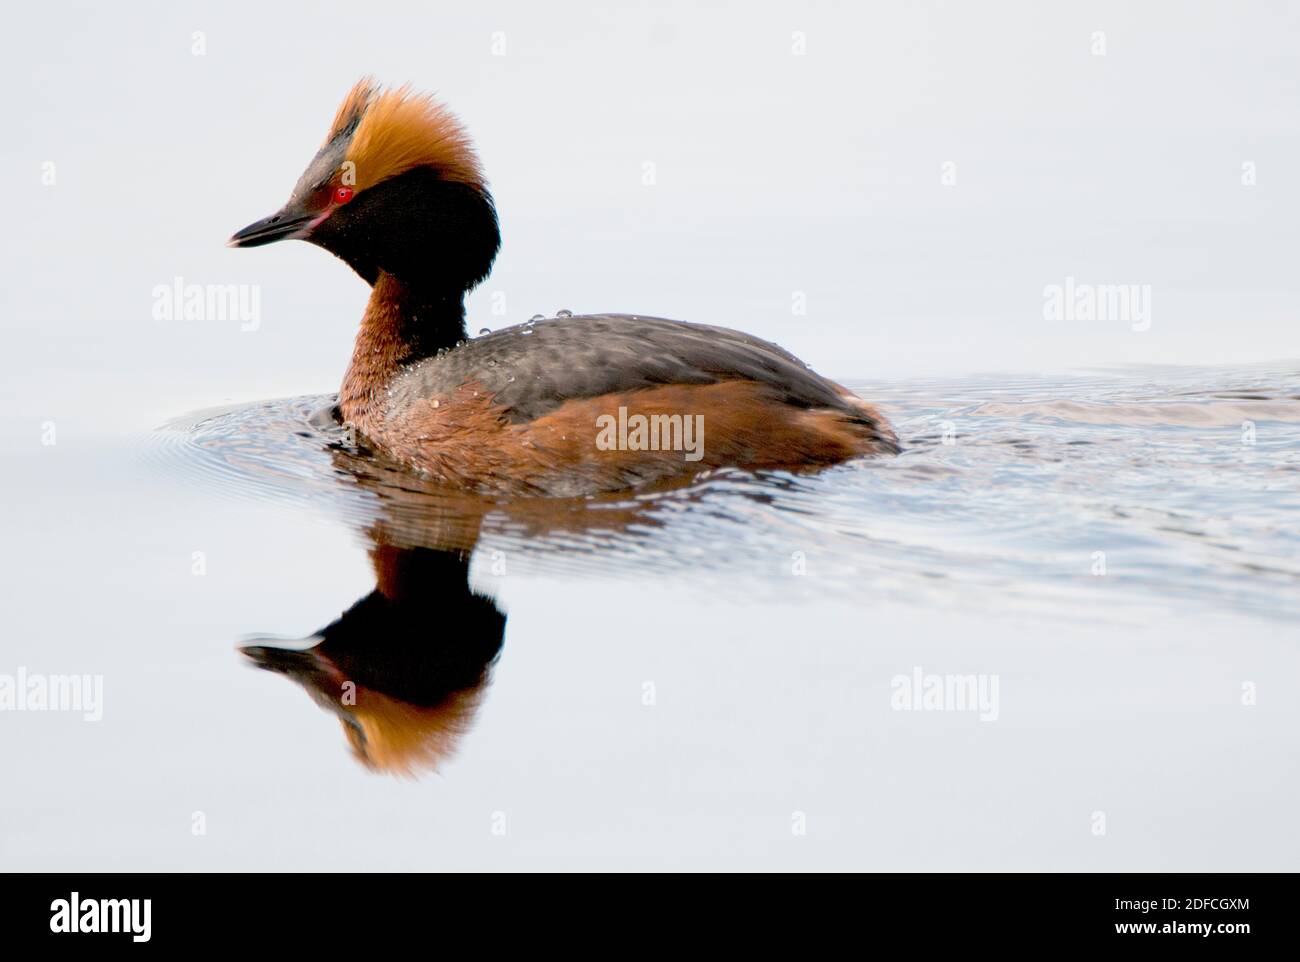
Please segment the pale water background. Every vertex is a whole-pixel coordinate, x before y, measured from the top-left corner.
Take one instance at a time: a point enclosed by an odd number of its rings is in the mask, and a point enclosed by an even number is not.
[[[0,58],[16,96],[0,151],[10,229],[0,234],[0,412],[2,672],[102,673],[104,720],[63,713],[0,713],[0,867],[33,869],[440,868],[1296,869],[1300,731],[1300,276],[1295,272],[1300,96],[1295,5],[1090,4],[1085,7],[787,4],[546,9],[520,4],[437,12],[390,4],[279,7],[177,3],[123,11],[90,5],[15,11]],[[606,504],[545,522],[506,508],[485,517],[471,575],[508,615],[502,651],[472,723],[438,773],[411,780],[367,771],[350,756],[339,723],[289,680],[252,667],[236,648],[254,636],[300,637],[327,623],[374,587],[364,530],[395,513],[408,541],[449,511],[356,470],[344,440],[306,420],[337,385],[365,295],[359,280],[306,244],[228,252],[225,237],[281,204],[345,91],[362,72],[442,92],[476,133],[501,211],[506,246],[490,280],[470,297],[471,330],[556,310],[640,312],[738,327],[779,343],[883,406],[907,445],[903,456],[798,478],[726,475],[633,505]],[[1151,285],[1153,323],[1044,321],[1043,288],[1066,281]],[[892,711],[890,680],[913,671],[997,675],[1000,714]],[[153,290],[174,280],[258,286],[260,323],[155,318]]]

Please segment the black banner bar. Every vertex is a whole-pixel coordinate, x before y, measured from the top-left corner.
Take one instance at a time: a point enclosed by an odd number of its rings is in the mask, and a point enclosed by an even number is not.
[[[786,879],[729,876],[724,897],[713,878],[675,877],[667,889],[661,879],[593,882],[580,875],[540,885],[526,877],[517,893],[512,879],[416,875],[234,874],[31,874],[5,876],[7,893],[0,902],[0,923],[6,947],[74,943],[80,948],[165,946],[206,948],[286,945],[331,947],[354,931],[376,941],[409,939],[427,925],[448,933],[480,918],[508,927],[538,921],[550,931],[562,916],[569,925],[627,926],[630,939],[693,928],[725,928],[744,939],[747,918],[756,938],[771,928],[856,929],[855,941],[907,931],[922,934],[926,948],[941,945],[1016,946],[1098,944],[1181,948],[1196,943],[1230,949],[1257,935],[1279,936],[1288,931],[1281,914],[1295,880],[1289,875],[1108,874],[884,875]]]

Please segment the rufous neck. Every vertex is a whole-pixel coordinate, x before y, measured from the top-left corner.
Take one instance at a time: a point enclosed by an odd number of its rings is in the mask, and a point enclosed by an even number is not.
[[[381,271],[372,290],[354,346],[354,352],[340,392],[340,405],[345,421],[354,423],[372,414],[378,397],[386,390],[389,383],[405,366],[454,346],[465,338],[463,294],[434,293],[427,289],[407,283]]]

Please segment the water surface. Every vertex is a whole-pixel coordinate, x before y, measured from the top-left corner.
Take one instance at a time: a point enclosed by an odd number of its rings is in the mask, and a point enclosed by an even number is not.
[[[1285,619],[1300,612],[1300,374],[1262,368],[1235,371],[1175,369],[1101,373],[1066,379],[996,378],[859,385],[860,392],[888,410],[906,447],[901,457],[857,462],[811,476],[722,471],[675,490],[585,501],[460,499],[358,450],[328,415],[332,395],[287,399],[192,415],[172,423],[160,439],[171,466],[226,495],[289,502],[362,529],[376,518],[413,541],[515,554],[531,570],[582,572],[584,565],[627,578],[688,574],[691,581],[716,577],[746,592],[757,578],[786,580],[795,550],[815,557],[817,590],[858,595],[875,584],[915,604],[986,604],[996,590],[998,605],[1048,606],[1056,616],[1124,618],[1135,607],[1187,605]]]
[[[1293,867],[1300,654],[1300,376],[1278,368],[1101,370],[1064,378],[982,378],[853,384],[890,414],[907,449],[898,458],[860,461],[811,476],[722,472],[671,490],[583,501],[513,502],[450,495],[368,457],[326,416],[332,396],[295,397],[185,415],[131,444],[67,449],[16,482],[35,512],[11,511],[10,525],[39,577],[13,605],[15,662],[35,671],[99,671],[106,681],[103,722],[29,712],[5,720],[17,791],[5,793],[3,851],[7,866],[47,868],[475,868],[652,867],[1185,869]],[[997,712],[896,710],[895,681],[916,671],[997,678]]]

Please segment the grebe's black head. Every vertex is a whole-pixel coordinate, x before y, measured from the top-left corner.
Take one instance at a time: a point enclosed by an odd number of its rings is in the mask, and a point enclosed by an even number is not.
[[[460,294],[486,278],[501,242],[496,215],[477,157],[462,126],[443,106],[406,88],[384,92],[368,79],[361,80],[341,105],[325,142],[299,180],[288,203],[275,214],[246,227],[231,238],[230,247],[251,247],[289,238],[304,239],[341,257],[372,285],[382,271],[416,287]]]

